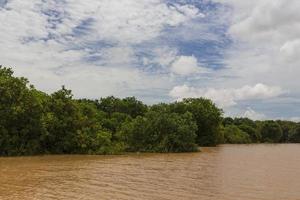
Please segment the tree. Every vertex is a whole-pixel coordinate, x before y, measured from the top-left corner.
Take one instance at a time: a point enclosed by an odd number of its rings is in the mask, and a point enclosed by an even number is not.
[[[98,102],[98,109],[103,111],[109,114],[110,115],[116,112],[121,113],[123,113],[129,115],[133,118],[144,115],[147,110],[147,106],[140,101],[139,101],[134,97],[129,97],[122,99],[117,98],[112,96],[104,98],[101,98]]]
[[[263,142],[278,143],[280,140],[282,136],[282,130],[280,126],[277,122],[270,120],[268,121],[263,122],[261,129],[262,140]]]
[[[147,106],[140,101],[139,101],[134,97],[128,97],[123,99],[122,98],[123,106],[123,107],[120,112],[130,115],[132,118],[136,118],[138,116],[143,116],[147,111]]]
[[[297,124],[296,127],[293,128],[290,132],[289,136],[288,141],[294,143],[300,143],[300,124]]]
[[[77,102],[72,99],[73,96],[70,90],[64,88],[52,94],[48,106],[49,110],[45,118],[45,123],[47,128],[48,134],[45,139],[44,146],[50,153],[107,153],[110,149],[112,134],[108,131],[103,130],[100,123],[98,110],[97,110],[95,105],[87,102]]]
[[[115,112],[110,115],[111,116],[106,116],[102,121],[103,128],[112,132],[113,138],[111,139],[115,140],[115,133],[119,130],[123,123],[128,122],[126,121],[130,121],[133,119],[130,116],[130,115],[123,113]]]
[[[134,97],[128,97],[123,99],[112,97],[102,98],[98,101],[85,99],[77,100],[73,98],[72,92],[64,87],[50,95],[37,90],[23,77],[14,77],[12,69],[0,67],[0,155],[28,155],[49,153],[54,154],[70,153],[83,154],[110,154],[125,151],[160,152],[185,152],[197,150],[197,145],[204,146],[214,146],[220,143],[235,143],[266,142],[300,142],[300,125],[294,122],[284,121],[256,121],[246,118],[237,118],[233,119],[229,117],[222,119],[223,112],[210,100],[202,98],[193,98],[185,99],[181,102],[157,104],[149,107]]]
[[[232,125],[234,124],[234,119],[233,119],[230,117],[226,117],[222,120],[222,124],[223,126]]]
[[[280,142],[284,143],[285,142],[289,142],[290,138],[291,138],[290,134],[293,134],[293,132],[297,126],[297,123],[296,122],[286,121],[279,120],[277,121],[276,121],[280,126],[282,130],[282,136],[280,140]]]
[[[130,122],[125,123],[122,127],[118,134],[120,139],[126,142],[128,151],[155,152],[181,152],[196,151],[197,149],[195,142],[196,134],[197,127],[195,123],[192,119],[192,113],[186,113],[181,115],[174,113],[170,113],[149,111],[144,117],[140,116]]]
[[[257,127],[256,123],[252,120],[248,118],[235,118],[233,124],[238,126],[242,125],[246,125],[251,127],[253,128],[257,128]]]
[[[42,104],[34,94],[36,91],[32,86],[28,86],[28,80],[22,77],[21,78],[13,77],[13,71],[9,68],[0,67],[0,139],[0,155],[26,155],[40,153],[43,151],[40,145],[40,137],[44,134],[44,130],[42,122],[43,110]]]
[[[194,119],[197,125],[197,130],[196,135],[197,133],[196,143],[201,146],[213,146],[217,145],[221,135],[220,129],[222,121],[222,110],[216,107],[214,103],[210,100],[202,98],[188,98],[190,99],[185,99],[181,102],[177,102],[170,105],[171,112],[183,114],[184,112],[188,112],[192,113]]]
[[[250,136],[245,132],[238,128],[238,127],[234,125],[230,125],[223,128],[224,136],[224,141],[225,143],[238,144],[250,143],[251,141]]]
[[[261,138],[261,135],[259,131],[251,126],[244,124],[242,124],[237,127],[242,131],[246,133],[250,136],[251,141],[255,143],[260,142]]]

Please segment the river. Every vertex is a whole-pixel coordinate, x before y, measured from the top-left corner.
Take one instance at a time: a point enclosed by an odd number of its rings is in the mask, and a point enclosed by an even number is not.
[[[184,199],[215,200],[300,200],[300,145],[296,144],[260,144],[256,145],[226,145],[210,148],[202,148],[202,152],[198,153],[166,154],[135,154],[116,156],[73,156],[75,155],[0,158],[0,200],[10,199],[14,200],[41,199],[45,200],[59,199],[104,200],[121,199],[128,200],[147,199],[151,200],[158,199],[165,200]]]

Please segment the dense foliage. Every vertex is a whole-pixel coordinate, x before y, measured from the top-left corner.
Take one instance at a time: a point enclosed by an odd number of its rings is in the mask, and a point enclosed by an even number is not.
[[[210,100],[202,98],[198,98],[194,99],[190,98],[189,99],[185,99],[181,102],[177,102],[170,105],[170,111],[178,113],[183,115],[186,111],[192,113],[194,119],[197,125],[196,138],[196,143],[201,146],[213,146],[217,145],[220,137],[220,130],[222,119],[222,110],[216,107],[214,103]]]
[[[150,111],[144,116],[139,116],[130,122],[124,123],[119,133],[119,137],[128,145],[126,150],[130,151],[153,152],[184,152],[193,151],[197,150],[197,146],[195,143],[197,126],[192,118],[192,114],[188,112],[182,115],[175,113],[171,113]]]
[[[251,142],[250,136],[245,132],[236,126],[234,125],[231,125],[224,127],[222,131],[223,131],[224,139],[224,143],[234,144],[238,144],[249,143]]]
[[[300,140],[297,140],[297,136],[300,132],[297,132],[297,127],[300,127],[300,124],[295,122],[289,121],[280,121],[282,120],[275,121],[271,120],[263,121],[254,121],[247,118],[234,118],[227,117],[223,119],[223,128],[224,136],[225,140],[222,142],[227,143],[262,143],[260,142],[267,143],[292,143],[300,141]],[[234,138],[239,134],[238,138],[244,138],[244,140],[240,140],[237,142],[231,142],[225,139],[229,136],[230,138]],[[250,142],[249,142],[249,138],[244,137],[245,132],[250,138]],[[229,131],[225,129],[228,127],[235,130]]]
[[[296,143],[300,143],[300,126],[299,124],[293,128],[290,133],[288,137],[289,137],[289,141]]]
[[[262,141],[265,142],[274,143],[278,143],[280,140],[282,136],[282,131],[281,127],[277,122],[273,121],[266,121],[262,124],[261,128],[260,133],[261,131]]]
[[[200,98],[191,98],[178,102],[167,104],[163,103],[149,106],[133,97],[129,97],[122,99],[111,96],[97,100],[79,99],[74,99],[71,91],[64,87],[50,95],[37,90],[31,86],[26,78],[14,77],[12,69],[0,67],[0,155],[67,154],[112,154],[127,151],[152,152],[183,152],[196,151],[198,146],[214,146],[221,143],[300,142],[300,124],[287,121],[255,121],[245,118],[223,118],[221,109],[217,108],[211,100]]]

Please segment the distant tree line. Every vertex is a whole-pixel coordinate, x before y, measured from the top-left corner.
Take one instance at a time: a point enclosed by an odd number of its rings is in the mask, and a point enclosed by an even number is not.
[[[164,103],[148,106],[133,97],[129,97],[122,99],[111,96],[97,100],[81,99],[74,99],[71,91],[64,87],[50,95],[35,89],[26,78],[15,77],[11,68],[0,67],[0,156],[47,154],[114,154],[124,152],[186,152],[197,151],[198,146],[213,146],[224,143],[249,143],[270,142],[274,143],[285,142],[300,142],[300,125],[296,123],[287,121],[255,121],[245,118],[223,118],[223,112],[210,100],[202,98],[191,98],[178,102],[166,104]]]
[[[278,120],[254,121],[250,119],[246,118],[233,118],[227,117],[223,119],[222,125],[221,132],[223,132],[223,143],[231,143],[235,144],[242,143],[300,143],[300,124],[295,122]]]

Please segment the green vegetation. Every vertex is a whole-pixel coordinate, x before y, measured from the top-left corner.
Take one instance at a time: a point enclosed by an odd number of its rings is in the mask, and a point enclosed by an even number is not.
[[[222,118],[223,112],[210,100],[202,98],[191,98],[178,102],[167,104],[163,103],[149,106],[133,97],[121,99],[113,96],[97,100],[79,99],[74,99],[71,91],[64,87],[50,95],[37,90],[24,78],[14,77],[12,69],[0,67],[0,156],[20,155],[51,154],[113,154],[123,152],[187,152],[196,151],[198,146],[213,146],[223,143],[249,143],[270,142],[274,143],[285,142],[300,142],[300,124],[287,121],[255,121],[245,118]]]
[[[223,119],[223,121],[224,143],[292,143],[297,142],[297,135],[300,134],[300,128],[298,133],[297,131],[297,127],[300,127],[300,125],[299,123],[288,121],[279,121],[281,120],[275,121],[271,120],[263,121],[254,121],[247,118],[237,118],[233,119],[233,118],[228,117]],[[245,134],[247,135],[245,138]]]
[[[291,130],[289,135],[288,135],[290,143],[291,142],[296,143],[300,143],[300,124],[299,124],[296,126]]]
[[[182,115],[175,113],[171,113],[150,111],[144,116],[139,116],[130,122],[128,121],[124,123],[119,132],[119,136],[120,140],[125,142],[127,146],[125,150],[129,151],[152,152],[182,152],[197,151],[197,146],[195,143],[197,126],[195,122],[193,121],[191,113],[187,112]]]
[[[196,143],[201,146],[213,146],[217,145],[220,135],[220,131],[222,119],[222,110],[216,107],[214,103],[210,100],[202,98],[198,98],[194,99],[190,98],[189,99],[185,99],[181,102],[175,102],[177,103],[170,104],[170,108],[171,112],[175,112],[181,114],[188,112],[192,113],[194,119],[197,125],[196,138]]]
[[[277,122],[273,121],[266,121],[262,123],[260,130],[262,138],[262,141],[265,142],[274,143],[278,143],[280,140],[282,136],[282,131],[281,127]]]
[[[224,143],[235,144],[251,143],[251,140],[249,135],[245,132],[237,127],[238,126],[232,125],[230,125],[223,128],[224,142]]]

